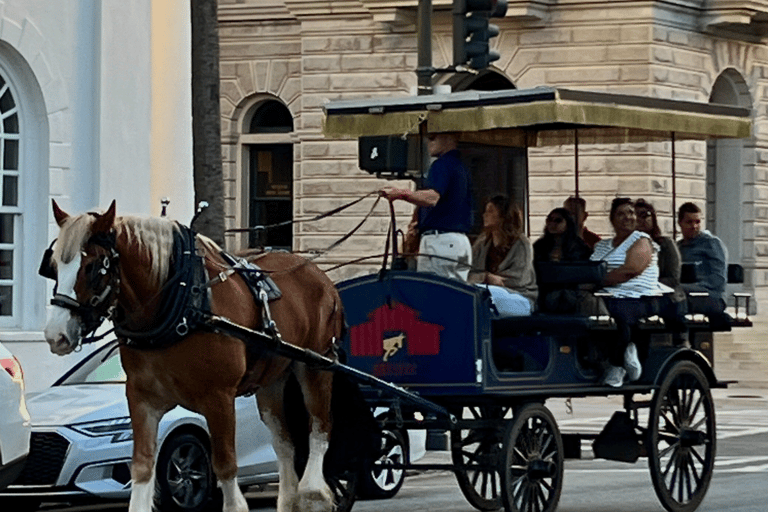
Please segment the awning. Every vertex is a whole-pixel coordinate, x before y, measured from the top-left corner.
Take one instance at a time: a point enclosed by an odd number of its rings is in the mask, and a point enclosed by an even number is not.
[[[461,141],[520,147],[528,147],[573,144],[577,129],[579,144],[666,141],[674,131],[676,139],[746,138],[750,136],[752,122],[749,110],[740,107],[609,93],[584,91],[546,87],[488,92],[470,91],[432,95],[331,102],[325,105],[323,130],[326,137],[341,138],[380,135],[402,135],[418,133],[420,124],[425,122],[428,132],[461,132]]]

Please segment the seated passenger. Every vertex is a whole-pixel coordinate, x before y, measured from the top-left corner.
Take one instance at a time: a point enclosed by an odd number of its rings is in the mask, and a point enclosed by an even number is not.
[[[591,231],[585,226],[585,222],[588,216],[588,212],[586,210],[586,200],[582,197],[571,196],[564,201],[563,207],[569,211],[576,221],[578,236],[582,238],[591,249],[594,249],[595,244],[602,239],[600,236]]]
[[[657,251],[657,247],[648,234],[636,230],[636,219],[633,201],[628,198],[615,198],[612,203],[609,218],[615,232],[614,238],[600,241],[596,245],[590,260],[607,262],[608,270],[601,292],[609,294],[604,300],[608,310],[616,322],[619,332],[619,340],[609,348],[608,363],[603,382],[613,387],[620,387],[623,383],[624,377],[628,375],[630,382],[640,378],[642,370],[635,345],[632,341],[632,330],[640,320],[659,313],[659,298],[665,293],[673,293],[672,289],[660,283]]]
[[[578,234],[576,222],[568,210],[564,208],[554,208],[547,217],[543,236],[533,244],[534,258],[534,263],[543,262],[568,262],[589,260],[592,250]],[[544,312],[557,313],[569,313],[596,314],[593,307],[589,307],[589,298],[594,297],[587,292],[580,290],[578,285],[562,286],[550,284],[539,284],[539,309]]]
[[[728,256],[726,248],[720,239],[706,230],[701,230],[701,209],[693,203],[687,202],[680,206],[678,213],[678,222],[683,238],[677,242],[683,263],[691,263],[696,266],[697,283],[686,283],[682,285],[686,293],[695,292],[709,292],[709,297],[698,297],[694,300],[689,300],[689,312],[706,314],[712,324],[728,323],[728,318],[724,312],[726,306],[725,297],[727,278],[727,266]]]
[[[473,245],[472,257],[473,265],[467,282],[487,285],[499,316],[526,316],[531,314],[537,297],[537,287],[533,261],[532,245],[523,232],[522,215],[518,207],[512,205],[508,197],[497,194],[486,201],[483,216],[483,231]]]
[[[676,244],[670,237],[662,236],[655,209],[652,204],[647,202],[643,199],[638,199],[635,203],[635,211],[638,230],[648,234],[659,247],[658,253],[659,281],[674,290],[672,294],[666,295],[661,305],[661,310],[659,314],[664,320],[666,325],[672,330],[675,344],[688,345],[688,335],[685,320],[687,309],[686,297],[680,282],[681,272],[681,258]]]

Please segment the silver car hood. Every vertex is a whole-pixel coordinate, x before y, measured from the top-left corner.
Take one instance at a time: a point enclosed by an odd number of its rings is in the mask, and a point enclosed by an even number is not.
[[[125,417],[129,416],[124,384],[82,384],[74,385],[55,386],[38,393],[31,393],[27,395],[27,403],[33,426],[61,426],[112,418]]]

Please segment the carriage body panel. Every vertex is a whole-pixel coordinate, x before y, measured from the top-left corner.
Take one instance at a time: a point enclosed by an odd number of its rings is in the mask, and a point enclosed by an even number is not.
[[[482,392],[483,376],[481,369],[483,346],[490,343],[489,319],[490,315],[482,289],[455,280],[424,273],[394,271],[351,279],[337,285],[344,305],[348,328],[343,348],[348,358],[346,363],[359,370],[410,389],[428,394],[441,394],[446,391],[457,394],[473,394]]]
[[[493,319],[489,293],[482,288],[432,274],[409,271],[388,271],[347,280],[337,284],[344,305],[348,330],[342,345],[347,365],[423,396],[460,401],[476,396],[514,402],[521,397],[571,397],[632,392],[647,393],[658,387],[667,369],[677,361],[688,360],[699,366],[712,387],[718,385],[713,370],[705,358],[696,351],[650,340],[655,335],[652,329],[640,343],[643,348],[644,371],[641,379],[616,390],[599,382],[603,372],[587,363],[589,352],[600,339],[608,342],[615,333],[615,326],[598,323],[593,318],[570,315],[535,314],[529,317]]]

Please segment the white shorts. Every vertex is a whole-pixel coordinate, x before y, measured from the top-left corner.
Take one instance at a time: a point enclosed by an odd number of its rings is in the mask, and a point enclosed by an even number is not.
[[[428,272],[443,276],[467,281],[472,259],[472,247],[466,234],[462,233],[449,232],[437,234],[422,235],[417,260],[417,271]],[[434,255],[440,257],[428,257]]]

